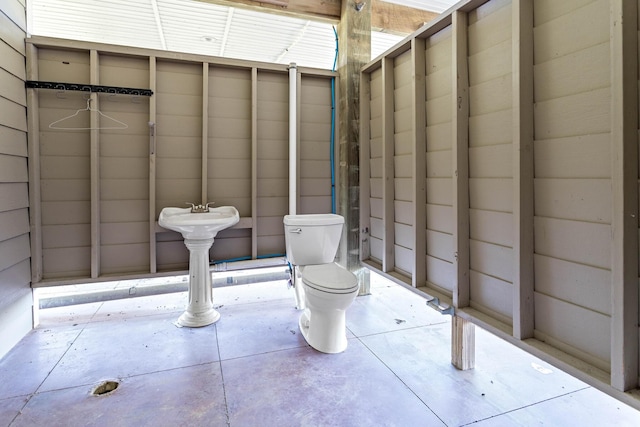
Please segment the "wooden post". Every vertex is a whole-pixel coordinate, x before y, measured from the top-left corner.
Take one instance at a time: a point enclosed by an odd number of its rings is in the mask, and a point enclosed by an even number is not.
[[[638,21],[638,6],[636,2],[622,0],[612,0],[610,13],[612,94],[611,121],[612,179],[613,197],[611,267],[612,292],[611,341],[611,386],[623,392],[638,387],[639,354],[638,319],[639,314],[638,299],[638,108],[638,41],[637,37]]]
[[[425,39],[413,38],[411,48],[413,71],[413,88],[412,93],[414,114],[412,118],[413,154],[413,237],[413,253],[412,286],[417,287],[426,285],[426,81],[426,44]]]
[[[467,14],[456,10],[452,16],[452,28],[453,32],[452,49],[452,85],[453,113],[452,117],[453,165],[453,214],[455,219],[453,235],[454,245],[454,269],[453,302],[455,308],[468,307],[470,298],[469,269],[469,169],[468,163],[469,93],[468,67],[467,60]]]
[[[383,237],[382,270],[385,272],[392,272],[395,267],[395,246],[394,201],[395,197],[394,156],[394,64],[393,58],[385,57],[382,62],[382,75],[383,83],[382,106],[382,190],[383,216]]]
[[[202,184],[201,189],[201,204],[209,203],[208,196],[208,161],[209,155],[208,151],[209,143],[208,145],[209,101],[209,64],[205,62],[202,65],[202,130],[202,144],[201,175],[201,180]]]
[[[454,264],[453,302],[454,308],[461,308],[469,306],[470,300],[470,291],[469,270],[470,266],[469,241],[469,174],[468,155],[469,100],[468,59],[467,34],[467,14],[460,11],[454,11],[452,17],[452,67],[453,101],[452,130],[453,152],[453,214],[455,218],[454,225]],[[452,362],[455,367],[465,370],[473,368],[475,360],[475,327],[470,322],[454,315],[452,323]]]
[[[251,220],[252,228],[251,235],[252,259],[257,259],[258,254],[257,251],[258,246],[257,243],[258,238],[257,229],[257,220],[258,216],[257,203],[257,197],[258,191],[257,183],[258,163],[257,159],[258,153],[257,119],[258,103],[258,71],[254,66],[251,70]]]
[[[149,237],[150,273],[157,273],[156,230],[156,140],[158,130],[156,124],[156,109],[157,105],[156,98],[157,95],[153,95],[149,102],[149,162]],[[153,93],[157,94],[156,81],[156,57],[149,57],[149,86]]]
[[[356,7],[356,2],[352,0],[343,0],[341,8],[341,19],[338,27],[339,43],[337,98],[339,107],[339,158],[337,163],[339,168],[337,212],[345,218],[345,230],[341,244],[340,261],[349,270],[354,272],[359,278],[361,294],[369,293],[369,277],[360,266],[359,247],[359,143],[359,106],[360,70],[371,58],[371,5],[366,3],[358,3],[364,7]]]
[[[534,204],[533,190],[534,186],[533,140],[534,136],[533,89],[533,0],[514,0],[512,4],[513,39],[512,44],[513,98],[513,228],[513,265],[515,266],[513,278],[513,336],[519,339],[533,338],[534,326]]]
[[[475,325],[469,321],[454,315],[452,318],[452,357],[451,362],[457,369],[464,370],[473,369],[475,365]]]
[[[100,123],[98,115],[99,105],[98,97],[97,93],[90,93],[90,99],[91,105],[90,118],[90,184],[91,190],[90,194],[91,216],[91,277],[96,278],[100,276],[101,242],[101,215],[100,208],[101,204],[100,187],[100,131],[98,130]],[[99,85],[99,53],[93,48],[90,52],[90,83],[94,85]]]
[[[42,281],[43,271],[42,221],[40,163],[40,150],[39,103],[39,97],[36,89],[31,88],[27,90],[27,121],[29,142],[28,149],[30,166],[29,171],[29,202],[31,257],[31,279],[33,283]],[[26,66],[27,80],[38,80],[38,48],[31,44],[27,44]]]
[[[359,172],[360,174],[360,192],[361,196],[360,203],[360,261],[370,259],[370,218],[371,214],[370,203],[370,193],[371,189],[370,182],[370,152],[371,144],[370,140],[371,90],[371,73],[363,73],[360,88],[360,164]]]

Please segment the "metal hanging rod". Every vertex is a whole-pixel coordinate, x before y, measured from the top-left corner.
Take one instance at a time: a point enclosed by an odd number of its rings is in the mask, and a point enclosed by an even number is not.
[[[149,89],[131,88],[110,86],[98,85],[57,82],[48,82],[27,80],[24,85],[28,88],[61,90],[79,91],[114,94],[121,94],[139,96],[153,96],[153,91]]]

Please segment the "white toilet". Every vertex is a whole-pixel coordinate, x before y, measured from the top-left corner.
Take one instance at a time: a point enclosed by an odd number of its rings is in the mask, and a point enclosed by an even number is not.
[[[284,222],[287,260],[298,269],[301,277],[301,283],[296,283],[296,292],[303,291],[299,298],[304,298],[299,307],[304,309],[299,321],[300,331],[309,345],[319,351],[326,353],[339,353],[345,350],[347,346],[345,318],[345,312],[355,299],[359,288],[357,276],[333,262],[339,245],[344,221],[344,217],[334,214],[309,214],[305,215],[285,215]]]

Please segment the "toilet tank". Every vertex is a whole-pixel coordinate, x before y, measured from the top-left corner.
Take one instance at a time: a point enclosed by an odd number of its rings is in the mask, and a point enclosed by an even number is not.
[[[288,215],[284,216],[285,239],[287,259],[292,264],[300,266],[316,264],[324,264],[333,262],[340,242],[344,220],[342,216],[334,214],[302,214],[298,215]]]

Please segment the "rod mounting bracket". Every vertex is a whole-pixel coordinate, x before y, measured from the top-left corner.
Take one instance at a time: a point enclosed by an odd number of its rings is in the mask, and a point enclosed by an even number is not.
[[[454,314],[454,307],[449,305],[444,305],[440,303],[439,298],[435,297],[431,297],[431,299],[427,299],[426,304],[430,307],[434,309],[444,315],[449,315],[453,316]]]

